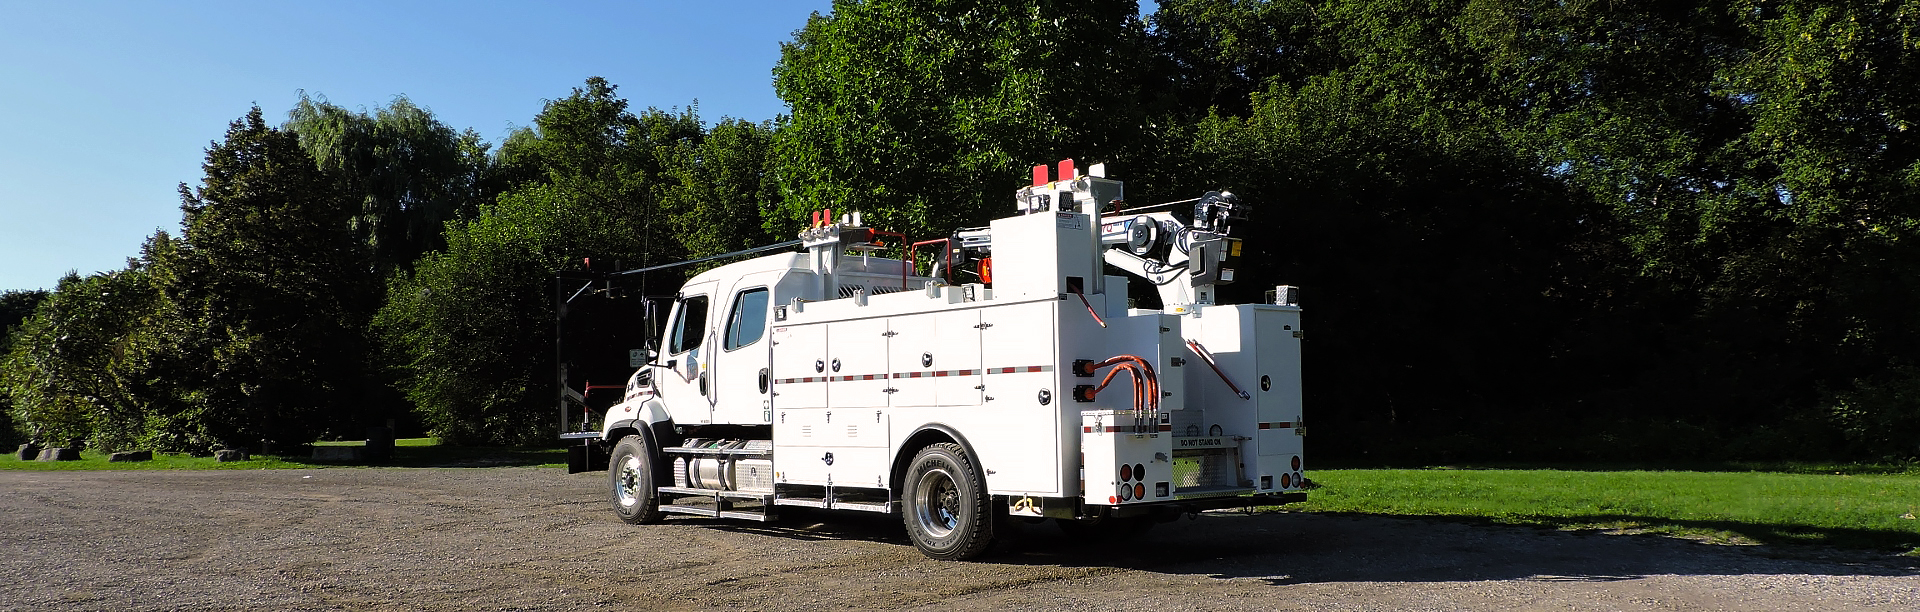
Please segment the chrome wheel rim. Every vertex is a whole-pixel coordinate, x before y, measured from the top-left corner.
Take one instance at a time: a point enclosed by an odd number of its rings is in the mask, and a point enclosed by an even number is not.
[[[943,538],[949,535],[957,528],[960,521],[960,491],[951,473],[943,468],[935,468],[922,475],[915,490],[916,512],[917,521],[931,537]]]
[[[624,507],[631,507],[640,502],[640,483],[642,466],[637,456],[628,456],[620,465],[614,484],[614,493],[619,504]]]

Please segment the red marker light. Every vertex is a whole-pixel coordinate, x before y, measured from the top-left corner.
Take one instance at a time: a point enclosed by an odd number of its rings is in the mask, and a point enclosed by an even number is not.
[[[1131,481],[1133,472],[1132,466],[1123,464],[1120,469],[1120,475],[1123,481]]]
[[[1058,180],[1071,180],[1076,177],[1073,159],[1064,159],[1059,162]]]
[[[1047,175],[1049,168],[1045,165],[1037,165],[1032,168],[1032,186],[1039,186],[1044,185],[1048,182]]]

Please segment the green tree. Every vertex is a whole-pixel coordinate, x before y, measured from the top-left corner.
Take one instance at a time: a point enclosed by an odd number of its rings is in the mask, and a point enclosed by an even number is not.
[[[781,199],[771,157],[773,134],[771,126],[727,118],[706,131],[697,139],[685,139],[655,150],[665,165],[663,181],[653,190],[669,218],[675,241],[690,256],[710,255],[766,245],[792,236],[779,224]]]
[[[504,187],[491,169],[489,146],[473,131],[457,132],[402,95],[388,106],[376,107],[371,114],[353,111],[303,94],[284,127],[299,136],[300,145],[337,184],[335,188],[360,200],[351,225],[371,249],[377,266],[382,273],[409,265],[421,254],[445,245],[441,235],[447,222],[474,218],[480,206]]]
[[[177,333],[168,333],[162,357],[199,362],[202,369],[168,401],[157,403],[151,416],[157,446],[191,448],[218,443],[250,446],[261,439],[302,444],[330,431],[343,432],[365,424],[369,416],[361,413],[369,387],[367,325],[378,298],[372,259],[349,225],[359,208],[333,188],[337,183],[319,169],[292,132],[267,126],[258,107],[230,125],[224,140],[208,149],[205,179],[197,190],[181,186],[184,231],[179,243],[166,242],[156,264],[162,292],[178,322]]]
[[[8,290],[0,293],[0,360],[11,352],[14,332],[30,318],[37,307],[46,299],[48,292],[44,290]],[[12,413],[12,403],[5,384],[0,384],[0,447],[17,443],[21,435],[16,428]]]
[[[0,385],[12,403],[13,416],[31,439],[47,444],[68,445],[80,442],[94,448],[113,450],[133,446],[141,433],[143,403],[138,396],[138,384],[120,361],[137,346],[139,328],[158,296],[144,267],[135,262],[127,269],[81,277],[71,273],[60,281],[55,291],[40,301],[33,315],[13,334],[14,341],[0,366]]]
[[[774,192],[766,161],[772,139],[766,126],[726,119],[707,131],[692,108],[677,113],[650,109],[635,115],[604,79],[594,78],[567,97],[549,102],[529,129],[514,134],[500,149],[497,164],[523,181],[469,222],[449,226],[446,249],[423,257],[412,272],[393,281],[376,323],[393,361],[402,364],[402,386],[436,436],[460,443],[524,443],[552,439],[556,367],[553,349],[555,272],[582,269],[589,259],[597,271],[608,272],[762,244],[762,202]],[[682,271],[663,271],[650,279],[656,292],[678,285]]]
[[[42,290],[7,290],[0,293],[0,343],[6,342],[5,337],[10,336],[11,332],[31,317],[36,308],[48,297],[49,292]]]
[[[980,224],[1004,211],[1011,191],[1021,185],[1026,167],[1070,157],[1090,161],[1125,160],[1149,127],[1137,100],[1147,52],[1144,30],[1134,4],[1088,0],[1041,2],[886,0],[838,0],[830,16],[814,15],[784,48],[774,72],[775,90],[794,110],[774,138],[788,224],[820,208],[864,210],[875,224],[917,235],[944,234],[963,225]]]

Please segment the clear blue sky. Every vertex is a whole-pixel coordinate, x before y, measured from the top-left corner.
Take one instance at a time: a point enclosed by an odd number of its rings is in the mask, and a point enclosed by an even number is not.
[[[155,229],[178,232],[178,183],[199,184],[204,149],[254,103],[279,122],[304,90],[349,108],[370,109],[403,94],[455,129],[472,128],[496,144],[514,126],[530,124],[545,100],[563,97],[590,76],[606,76],[635,109],[685,107],[697,99],[702,118],[770,119],[788,110],[772,91],[770,73],[780,47],[813,11],[828,12],[831,0],[736,0],[514,3],[482,1],[181,2],[8,1],[0,21],[0,240],[0,290],[50,288],[70,269],[85,274],[121,268]]]

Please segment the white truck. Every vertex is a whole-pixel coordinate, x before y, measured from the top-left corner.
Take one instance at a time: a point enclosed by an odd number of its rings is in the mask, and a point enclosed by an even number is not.
[[[1068,531],[1125,531],[1200,510],[1304,500],[1300,350],[1302,331],[1297,289],[1281,285],[1264,304],[1216,304],[1214,288],[1232,281],[1241,243],[1228,235],[1248,210],[1229,193],[1126,210],[1121,182],[1106,178],[1101,164],[1078,173],[1069,160],[1034,168],[1034,182],[1014,195],[1016,215],[909,247],[933,247],[931,273],[918,275],[917,248],[906,248],[907,261],[871,255],[887,234],[863,226],[859,214],[819,213],[797,242],[805,248],[727,264],[696,275],[678,291],[662,335],[595,430],[564,435],[585,440],[571,467],[579,472],[604,452],[614,513],[629,523],[654,523],[670,513],[768,521],[784,506],[900,514],[915,546],[934,559],[967,559],[983,552],[1003,521],[1056,519]],[[1162,303],[1160,310],[1130,308],[1127,277],[1105,275],[1106,264],[1152,282]]]

